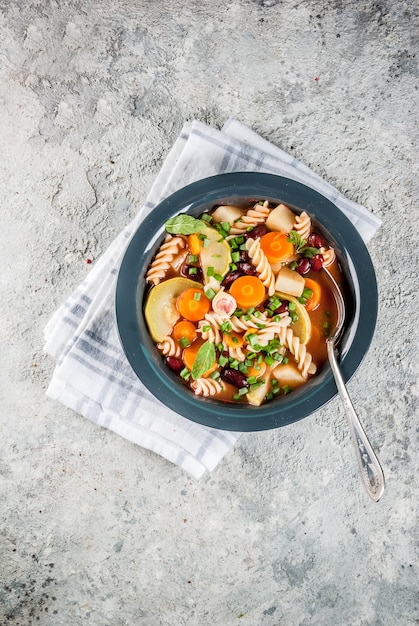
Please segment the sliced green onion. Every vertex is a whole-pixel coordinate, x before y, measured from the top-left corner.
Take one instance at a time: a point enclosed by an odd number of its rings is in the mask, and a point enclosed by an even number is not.
[[[211,300],[215,297],[216,293],[212,288],[209,288],[205,293],[205,294],[209,300]]]
[[[180,372],[180,376],[185,380],[188,380],[190,376],[191,372],[186,367]]]
[[[224,367],[228,362],[228,358],[223,355],[222,354],[219,358],[218,362],[221,367]]]

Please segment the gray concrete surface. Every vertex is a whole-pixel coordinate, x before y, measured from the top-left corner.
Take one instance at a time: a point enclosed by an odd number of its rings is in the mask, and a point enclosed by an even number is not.
[[[129,1],[1,0],[0,17],[1,282],[1,434],[0,623],[17,625],[264,626],[411,626],[419,623],[417,541],[418,537],[417,342],[417,177],[417,67],[418,3],[414,0],[337,0]],[[379,216],[384,224],[369,246],[381,291],[378,324],[371,350],[348,387],[386,472],[387,490],[378,505],[369,501],[360,483],[343,411],[338,400],[306,420],[276,431],[245,435],[213,473],[196,483],[170,463],[98,427],[44,397],[54,364],[42,354],[43,328],[54,310],[90,270],[85,258],[96,259],[137,210],[185,120],[196,118],[218,127],[232,115],[307,164],[346,194]]]

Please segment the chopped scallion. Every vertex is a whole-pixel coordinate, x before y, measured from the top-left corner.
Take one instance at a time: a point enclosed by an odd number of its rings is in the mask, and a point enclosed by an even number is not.
[[[209,288],[205,293],[205,294],[209,300],[211,300],[215,297],[216,293],[212,288]]]

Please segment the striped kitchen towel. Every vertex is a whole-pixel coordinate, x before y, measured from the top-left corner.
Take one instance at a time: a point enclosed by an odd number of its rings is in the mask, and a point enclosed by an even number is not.
[[[120,264],[129,241],[144,217],[163,199],[180,188],[197,180],[221,173],[239,171],[254,171],[270,173],[290,178],[314,188],[337,205],[357,228],[366,243],[380,227],[380,221],[363,207],[349,200],[298,160],[268,142],[247,127],[230,118],[220,132],[198,121],[187,123],[168,155],[152,187],[145,203],[133,221],[116,238],[91,270],[84,281],[54,314],[45,329],[45,350],[57,363],[47,390],[47,395],[100,425],[143,447],[153,451],[179,466],[196,478],[213,469],[238,440],[240,433],[214,429],[194,423],[173,412],[151,395],[134,374],[125,357],[119,341],[114,312],[115,285]]]

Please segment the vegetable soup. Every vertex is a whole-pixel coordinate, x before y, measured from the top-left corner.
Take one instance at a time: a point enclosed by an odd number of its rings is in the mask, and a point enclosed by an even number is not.
[[[210,396],[223,401],[246,403],[256,406],[299,388],[319,372],[327,359],[326,339],[336,324],[337,308],[324,267],[341,286],[343,279],[333,250],[324,235],[317,232],[307,212],[298,214],[283,204],[275,205],[263,200],[241,205],[219,205],[198,219],[186,214],[180,214],[165,223],[166,235],[146,272],[147,289],[144,301],[144,312],[150,334],[167,367],[196,395]]]

